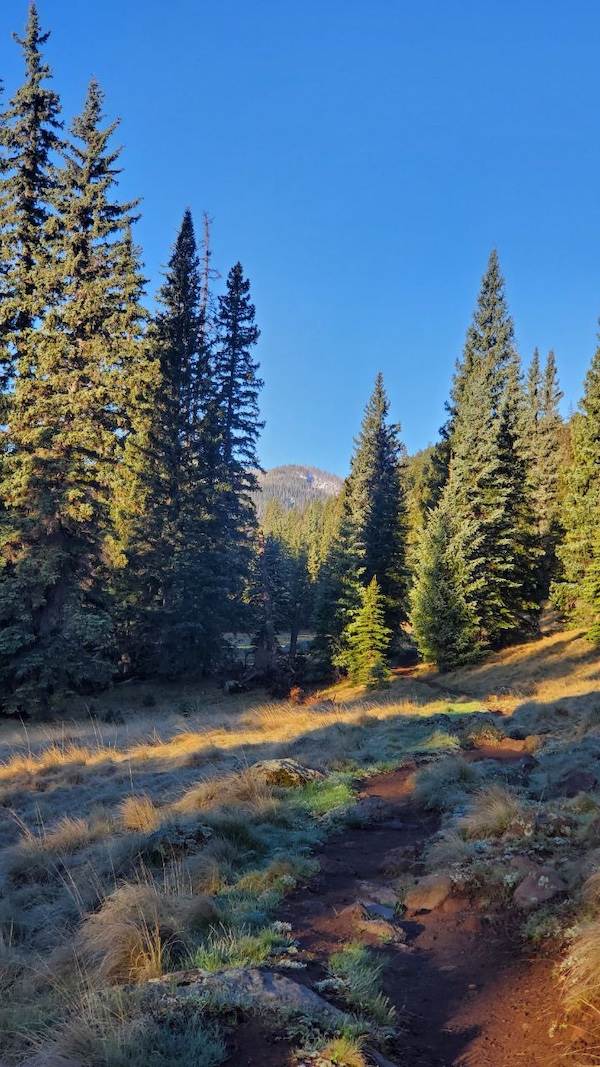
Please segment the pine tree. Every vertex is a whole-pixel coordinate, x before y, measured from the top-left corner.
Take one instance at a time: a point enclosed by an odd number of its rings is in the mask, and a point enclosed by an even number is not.
[[[486,271],[483,277],[472,321],[468,329],[462,359],[457,361],[450,402],[447,406],[449,418],[445,428],[445,434],[453,446],[453,435],[466,392],[473,377],[479,375],[483,368],[487,368],[489,375],[490,404],[493,411],[497,411],[510,379],[516,379],[519,375],[519,361],[515,346],[514,325],[508,309],[505,291],[505,283],[500,267],[497,249],[492,249]]]
[[[467,606],[463,590],[463,584],[449,500],[445,498],[430,515],[426,527],[422,530],[416,554],[414,583],[411,592],[411,621],[420,655],[425,661],[434,663],[439,670],[446,671],[477,659],[480,651],[477,641],[473,617]]]
[[[264,424],[259,418],[258,396],[264,382],[258,377],[258,364],[253,360],[252,351],[260,336],[255,320],[255,309],[250,300],[250,282],[244,278],[242,266],[239,262],[228,273],[226,294],[219,296],[215,327],[216,342],[213,366],[213,378],[215,389],[215,406],[211,418],[218,444],[215,472],[214,512],[216,516],[217,537],[215,547],[218,557],[217,565],[224,579],[230,616],[230,630],[243,629],[243,595],[249,581],[252,562],[253,544],[256,533],[256,515],[251,493],[257,490],[256,470],[261,468],[257,453],[257,441]]]
[[[142,378],[137,342],[143,314],[138,300],[143,282],[138,272],[127,276],[122,271],[131,258],[130,231],[132,205],[113,203],[108,194],[116,179],[116,153],[106,149],[115,125],[101,129],[102,93],[92,82],[82,115],[71,124],[74,139],[57,182],[53,271],[55,300],[32,330],[27,324],[24,331],[35,335],[35,361],[19,369],[12,397],[8,455],[4,466],[3,491],[7,507],[3,532],[4,580],[1,593],[5,635],[0,651],[0,675],[18,707],[27,701],[42,708],[67,690],[106,683],[112,671],[112,622],[106,596],[105,545],[109,536],[109,497],[122,439],[127,427],[127,398],[134,392],[133,381]]]
[[[521,433],[523,403],[518,360],[496,251],[492,252],[453,389],[450,479],[443,494],[457,531],[456,549],[460,553],[463,575],[463,593],[481,644],[494,647],[535,626],[537,617],[536,578],[537,551],[531,510],[527,496],[527,469]]]
[[[0,129],[2,160],[0,168],[0,386],[3,396],[2,424],[7,421],[15,373],[28,374],[36,364],[36,323],[41,319],[52,300],[56,285],[53,268],[54,253],[52,200],[57,185],[56,170],[56,153],[62,145],[59,96],[50,88],[51,71],[43,56],[43,47],[51,34],[41,31],[36,5],[31,3],[24,38],[13,35],[23,51],[25,78],[3,114]]]
[[[137,671],[173,676],[189,670],[201,671],[217,658],[222,640],[222,602],[227,598],[216,569],[217,560],[213,486],[218,460],[214,426],[215,390],[211,374],[211,353],[208,339],[206,281],[190,210],[186,210],[157,300],[158,310],[148,336],[148,347],[158,367],[158,384],[150,394],[152,408],[146,419],[147,430],[127,444],[121,480],[126,490],[117,521],[127,565],[123,573],[120,596],[123,607],[120,622],[129,658]],[[204,264],[209,254],[204,248]]]
[[[564,427],[558,406],[563,395],[558,384],[554,351],[549,352],[543,371],[540,366],[539,354],[536,347],[528,373],[525,410],[524,435],[530,483],[530,494],[536,523],[540,554],[538,564],[538,596],[541,601],[548,596],[550,583],[557,569],[556,549],[561,539],[559,509],[559,496],[562,460]]]
[[[335,659],[338,665],[346,668],[352,681],[357,684],[365,684],[369,689],[381,687],[389,681],[390,673],[386,660],[386,655],[390,645],[392,633],[385,623],[384,601],[376,578],[374,576],[367,586],[360,589],[360,605],[353,619],[346,627],[344,633],[344,651]]]
[[[395,632],[406,617],[407,571],[405,562],[406,523],[403,478],[404,449],[399,437],[399,426],[388,423],[389,404],[385,391],[382,375],[378,373],[373,393],[367,405],[351,462],[351,472],[345,487],[342,532],[345,572],[350,582],[359,579],[362,585],[368,585],[376,575],[385,607],[386,622]]]
[[[572,621],[585,624],[589,639],[600,643],[600,505],[600,346],[596,351],[585,381],[584,395],[580,403],[580,411],[573,417],[572,436],[572,461],[566,475],[566,491],[562,512],[562,523],[565,531],[564,540],[558,551],[564,572],[552,589],[553,600],[568,614]]]

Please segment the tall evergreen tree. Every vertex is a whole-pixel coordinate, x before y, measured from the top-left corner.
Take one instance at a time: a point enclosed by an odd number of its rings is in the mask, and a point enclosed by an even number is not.
[[[36,323],[45,313],[55,291],[52,202],[56,184],[56,153],[62,145],[59,97],[50,86],[52,75],[43,55],[43,48],[50,36],[49,32],[42,32],[35,4],[31,4],[23,38],[13,35],[22,50],[25,70],[24,82],[10,101],[0,123],[0,144],[2,159],[0,170],[0,381],[3,398],[2,422],[7,421],[13,382],[16,373],[29,374],[36,364]]]
[[[351,471],[342,491],[342,516],[339,537],[334,544],[322,570],[316,611],[317,649],[331,656],[337,655],[347,623],[359,607],[362,589],[376,576],[384,606],[385,622],[396,639],[407,612],[408,571],[406,564],[406,510],[403,472],[404,448],[399,437],[399,425],[388,423],[389,403],[385,390],[382,375],[378,373],[372,395],[367,404],[351,462]]]
[[[539,599],[546,599],[557,564],[556,550],[561,538],[559,510],[559,495],[561,472],[561,460],[564,449],[564,429],[558,406],[563,395],[558,384],[556,363],[553,350],[549,352],[543,371],[540,364],[539,355],[536,347],[527,377],[524,434],[530,484],[530,494],[537,530],[540,552],[538,567]]]
[[[218,556],[218,568],[224,579],[231,615],[230,629],[241,628],[242,597],[250,576],[254,538],[256,533],[256,515],[251,495],[257,488],[256,470],[261,468],[257,453],[257,442],[264,424],[259,418],[258,398],[263,382],[258,376],[258,363],[253,360],[252,351],[261,334],[255,323],[255,309],[250,299],[250,284],[239,262],[229,271],[225,295],[219,296],[215,327],[216,343],[213,365],[213,378],[215,389],[214,421],[210,426],[216,426],[218,449],[214,485],[214,504],[218,535],[215,551]]]
[[[580,410],[572,419],[572,461],[566,475],[566,491],[562,511],[562,524],[564,528],[564,540],[558,551],[564,572],[553,588],[553,598],[572,620],[586,626],[589,639],[600,643],[600,370],[600,346],[594,356],[585,381],[584,395],[580,403]]]
[[[214,427],[209,433],[210,418],[214,416],[215,390],[212,382],[206,318],[205,280],[190,211],[186,209],[158,298],[158,310],[147,340],[158,369],[158,386],[150,395],[152,407],[145,432],[127,443],[121,479],[127,491],[117,522],[127,563],[121,583],[122,618],[120,626],[126,640],[128,654],[136,670],[171,675],[190,669],[202,669],[214,659],[221,638],[219,607],[215,590],[218,580],[211,554],[215,539],[211,487],[218,462]]]
[[[82,115],[73,121],[71,131],[74,138],[57,182],[53,270],[54,304],[32,325],[23,328],[35,338],[35,361],[19,366],[12,397],[8,452],[3,473],[3,494],[7,505],[3,533],[4,579],[0,598],[4,629],[0,652],[0,677],[18,707],[25,701],[43,706],[69,689],[104,683],[111,674],[112,623],[105,595],[104,547],[109,534],[109,498],[114,469],[127,425],[127,399],[142,374],[137,344],[143,313],[139,303],[142,281],[138,271],[125,277],[123,269],[130,259],[131,204],[115,203],[108,194],[116,179],[116,153],[106,148],[116,124],[102,130],[102,93],[92,82]]]
[[[509,315],[496,251],[490,259],[453,387],[450,479],[444,492],[457,532],[456,546],[461,556],[463,572],[463,593],[481,644],[497,646],[535,625],[537,608],[535,582],[537,556],[532,515],[526,491],[527,471],[521,434],[523,398],[512,320]]]
[[[345,504],[342,531],[346,560],[345,566],[354,579],[360,577],[361,585],[368,585],[376,576],[385,606],[386,624],[396,629],[406,617],[407,572],[405,559],[406,545],[406,518],[403,479],[404,449],[399,437],[399,426],[388,422],[389,404],[380,372],[376,379],[373,393],[367,405],[351,462],[351,471],[345,487]]]

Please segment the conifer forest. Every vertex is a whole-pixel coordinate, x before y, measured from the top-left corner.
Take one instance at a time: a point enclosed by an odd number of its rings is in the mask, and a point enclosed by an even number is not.
[[[341,493],[293,502],[274,497],[258,509],[260,462],[260,318],[243,265],[237,261],[221,279],[214,268],[210,216],[185,212],[176,235],[165,233],[165,275],[157,294],[149,294],[135,228],[141,206],[119,198],[118,123],[106,115],[102,87],[92,80],[80,114],[67,120],[44,53],[48,34],[32,4],[25,31],[14,44],[22,52],[23,82],[0,102],[0,345],[2,424],[0,463],[0,699],[3,713],[42,717],[58,714],[69,694],[94,694],[129,678],[260,677],[285,687],[316,683],[340,673],[371,688],[385,687],[393,665],[415,656],[444,670],[475,663],[488,653],[536,635],[543,606],[549,604],[600,643],[600,348],[592,358],[578,410],[566,421],[560,414],[561,389],[553,351],[521,360],[498,254],[492,249],[456,368],[440,439],[416,455],[408,456],[378,367]],[[253,652],[244,665],[235,646],[238,634],[250,635]]]

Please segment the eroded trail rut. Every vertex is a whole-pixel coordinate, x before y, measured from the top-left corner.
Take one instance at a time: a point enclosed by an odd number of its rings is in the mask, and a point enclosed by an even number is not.
[[[551,1024],[560,1014],[556,985],[551,976],[552,961],[530,958],[505,912],[485,912],[451,896],[439,909],[408,915],[400,925],[402,943],[385,945],[385,991],[397,1009],[401,1028],[399,1040],[389,1056],[399,1067],[539,1067],[549,1067],[563,1062],[559,1040],[550,1037]],[[312,887],[295,892],[288,900],[280,916],[291,924],[306,970],[295,974],[306,985],[325,977],[325,960],[345,942],[359,939],[375,946],[378,942],[376,924],[364,923],[357,933],[357,902],[385,898],[397,876],[388,858],[393,849],[414,850],[416,859],[437,827],[435,819],[416,810],[410,800],[407,769],[375,778],[362,790],[363,804],[373,807],[375,819],[360,829],[352,829],[329,841],[316,857],[321,865],[321,874]],[[290,1063],[280,1045],[278,1064]],[[258,1064],[260,1057],[238,1062]],[[271,1049],[268,1062],[275,1063]]]

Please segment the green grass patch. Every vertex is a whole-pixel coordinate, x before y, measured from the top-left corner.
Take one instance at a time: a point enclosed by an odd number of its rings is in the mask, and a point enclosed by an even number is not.
[[[329,973],[336,984],[335,988],[350,1007],[367,1016],[380,1026],[389,1026],[393,1019],[395,1011],[388,998],[383,994],[381,977],[384,966],[367,947],[359,943],[350,943],[345,948],[331,956],[328,963]]]
[[[196,951],[194,965],[205,971],[213,972],[228,968],[241,968],[257,966],[289,954],[295,954],[295,946],[289,935],[287,924],[276,923],[255,932],[248,928],[237,929],[221,925],[212,929],[204,942]]]
[[[352,777],[350,773],[337,772],[322,781],[309,783],[295,792],[293,799],[296,805],[314,817],[320,817],[334,813],[341,813],[353,804],[354,800],[353,792],[351,787]]]

